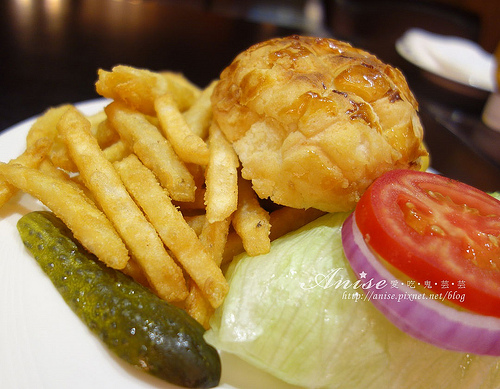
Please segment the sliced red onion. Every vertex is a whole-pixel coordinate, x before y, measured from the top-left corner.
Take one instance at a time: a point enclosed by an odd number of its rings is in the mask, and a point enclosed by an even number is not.
[[[342,229],[342,240],[345,254],[354,272],[359,276],[360,272],[367,275],[367,279],[361,279],[361,283],[373,278],[372,286],[386,280],[386,286],[380,289],[372,288],[364,290],[366,297],[397,327],[413,337],[445,349],[482,355],[500,356],[500,319],[464,311],[460,311],[429,298],[398,280],[377,258],[367,246],[363,237],[356,224],[353,213],[346,220]],[[391,288],[392,283],[397,282],[398,288]],[[411,294],[415,299],[408,299]]]

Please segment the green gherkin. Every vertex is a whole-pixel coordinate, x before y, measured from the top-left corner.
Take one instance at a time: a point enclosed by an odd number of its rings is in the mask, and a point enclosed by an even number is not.
[[[180,386],[206,388],[217,386],[220,380],[221,368],[220,359],[216,350],[203,340],[204,328],[184,311],[162,300],[147,289],[119,271],[107,267],[81,247],[69,230],[53,213],[43,212],[30,212],[20,219],[17,226],[23,242],[49,277],[67,303],[95,334],[115,353],[121,358],[153,375]]]

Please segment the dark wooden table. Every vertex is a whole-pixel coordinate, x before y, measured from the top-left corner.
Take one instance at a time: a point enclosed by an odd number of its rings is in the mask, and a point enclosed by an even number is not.
[[[0,128],[5,128],[25,118],[39,113],[48,106],[68,102],[76,102],[97,97],[93,86],[96,79],[98,68],[110,69],[114,65],[123,64],[155,70],[167,69],[181,72],[198,85],[203,86],[218,76],[221,70],[228,65],[235,55],[257,41],[292,32],[272,26],[255,24],[205,11],[189,1],[146,1],[142,2],[101,0],[87,0],[33,1],[23,2],[6,0],[0,3],[0,39],[1,65],[0,80]]]
[[[166,69],[182,72],[191,80],[201,86],[207,85],[238,53],[254,43],[273,37],[305,32],[299,28],[281,27],[268,23],[251,22],[242,18],[216,12],[204,1],[124,1],[102,0],[17,1],[5,0],[0,3],[0,131],[5,129],[54,105],[77,102],[98,97],[93,87],[99,68],[109,69],[118,63],[158,70]],[[363,20],[354,12],[334,10],[336,18],[329,18],[328,28],[332,35],[345,39],[372,51],[383,59],[402,68],[421,105],[421,116],[425,129],[425,137],[432,156],[432,166],[445,175],[459,179],[485,190],[500,190],[500,134],[484,127],[479,119],[480,107],[465,106],[448,99],[449,92],[435,88],[430,92],[422,81],[420,74],[392,54],[393,44],[382,30],[379,35],[370,30],[371,41],[364,39],[355,23]],[[385,13],[386,17],[397,20],[399,29],[412,27],[403,20],[414,20],[413,16],[406,19],[394,14]],[[391,31],[392,35],[400,33],[393,23]],[[381,28],[386,24],[377,23]]]

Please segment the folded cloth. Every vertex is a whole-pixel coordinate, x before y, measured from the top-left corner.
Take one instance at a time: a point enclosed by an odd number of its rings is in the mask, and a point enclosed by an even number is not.
[[[396,48],[399,54],[412,63],[426,70],[441,76],[463,84],[488,91],[493,91],[495,87],[495,76],[496,64],[494,56],[486,51],[475,42],[461,37],[441,35],[417,28],[407,30],[396,42]]]

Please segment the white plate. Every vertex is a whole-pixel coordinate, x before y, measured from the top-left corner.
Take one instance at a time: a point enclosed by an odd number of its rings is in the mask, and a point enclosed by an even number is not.
[[[496,64],[493,56],[484,50],[477,44],[469,40],[460,37],[439,35],[418,28],[414,28],[407,31],[396,43],[396,49],[401,56],[418,67],[452,81],[471,87],[490,92],[495,91],[495,74]]]
[[[172,389],[176,387],[135,369],[112,355],[100,341],[87,328],[66,304],[35,261],[25,249],[17,232],[16,224],[20,216],[32,210],[43,209],[43,205],[26,194],[19,194],[0,209],[0,388],[5,389],[41,389],[118,388],[122,389],[153,388]],[[290,388],[286,385],[232,356],[223,356],[223,372],[220,388],[248,389],[253,388]],[[6,162],[20,154],[25,149],[25,137],[35,117],[19,124],[0,134],[0,156],[2,162]],[[100,99],[76,104],[82,112],[89,115],[98,112],[106,104],[106,100]]]

